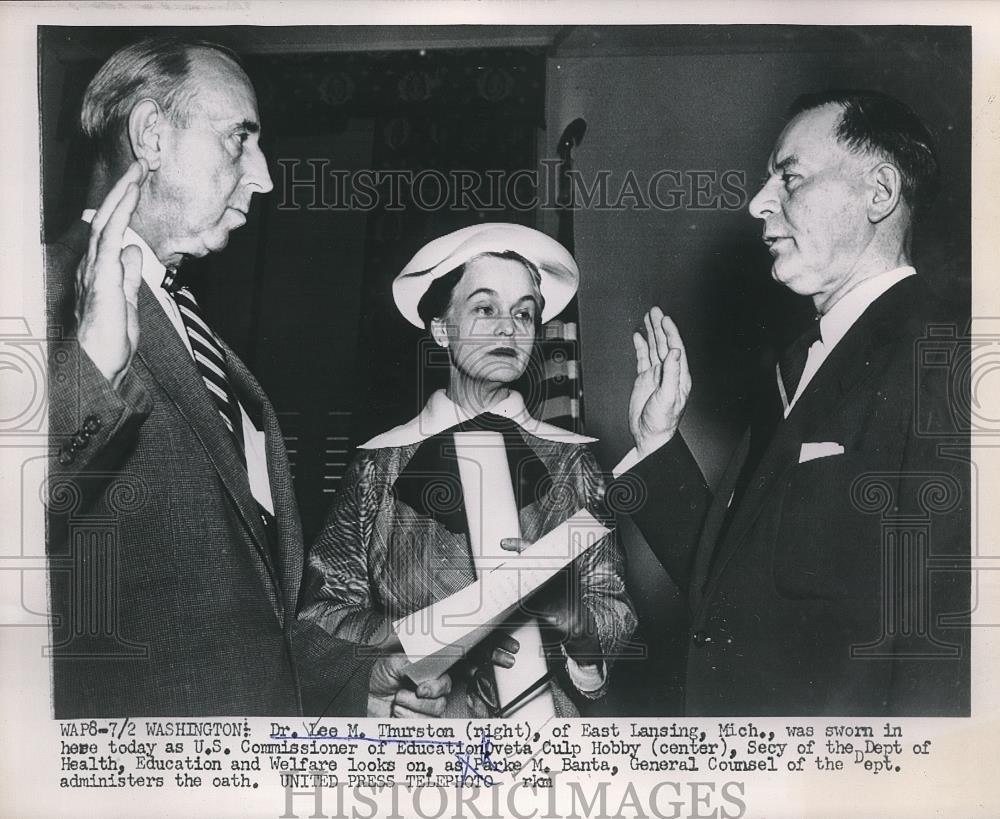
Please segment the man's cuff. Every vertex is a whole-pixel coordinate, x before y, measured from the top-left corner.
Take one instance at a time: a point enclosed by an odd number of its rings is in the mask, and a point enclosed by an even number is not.
[[[566,659],[566,668],[571,681],[580,693],[595,695],[604,688],[607,678],[607,670],[606,663],[602,660],[599,665],[581,665],[565,652],[565,648],[562,648],[563,653]]]
[[[633,447],[612,470],[613,478],[618,478],[638,464],[643,459],[639,456],[637,448]]]
[[[369,694],[367,708],[367,717],[383,718],[387,718],[391,717],[392,701],[379,698]]]
[[[665,438],[654,446],[647,452],[643,455],[640,455],[637,448],[633,447],[612,470],[612,475],[614,479],[621,477],[624,473],[632,469],[639,464],[642,460],[659,451],[676,437],[677,433],[676,431],[669,437]]]

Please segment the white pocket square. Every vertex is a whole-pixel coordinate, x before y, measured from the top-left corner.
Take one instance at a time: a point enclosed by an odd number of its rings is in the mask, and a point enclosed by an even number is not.
[[[811,442],[809,443],[803,443],[801,447],[798,462],[803,463],[820,458],[843,454],[845,448],[840,444],[833,442]]]

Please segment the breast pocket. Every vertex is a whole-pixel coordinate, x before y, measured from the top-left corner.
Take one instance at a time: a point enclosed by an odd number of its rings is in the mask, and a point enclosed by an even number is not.
[[[786,477],[775,542],[773,572],[776,589],[781,596],[797,599],[841,599],[871,595],[877,592],[880,575],[881,518],[867,510],[857,494],[864,476],[880,470],[879,458],[872,453],[847,453],[813,459],[794,466]]]

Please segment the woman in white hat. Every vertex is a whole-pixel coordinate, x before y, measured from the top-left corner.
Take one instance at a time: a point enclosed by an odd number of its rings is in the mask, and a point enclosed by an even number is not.
[[[363,444],[344,478],[323,531],[309,556],[301,616],[340,638],[372,646],[391,639],[392,622],[452,594],[475,580],[480,558],[473,548],[481,523],[471,526],[469,472],[463,474],[455,446],[470,439],[459,432],[492,432],[501,445],[507,468],[482,466],[479,494],[486,522],[500,512],[500,495],[513,493],[512,515],[503,534],[532,543],[584,507],[599,520],[606,519],[601,472],[586,445],[594,440],[534,419],[511,384],[524,374],[540,327],[563,309],[577,290],[578,272],[574,259],[560,244],[538,231],[514,224],[483,224],[460,230],[430,242],[416,254],[393,283],[394,300],[409,322],[426,330],[448,356],[449,386],[434,393],[416,418]],[[610,663],[633,633],[637,621],[623,583],[623,555],[613,534],[594,545],[531,599],[528,607],[546,627],[545,659],[510,638],[510,629],[499,629],[482,644],[493,649],[492,662],[479,665],[467,658],[451,669],[453,689],[445,716],[507,716],[548,687],[553,712],[561,716],[578,714],[572,699],[600,697],[607,689]],[[501,678],[511,666],[522,671],[518,697],[504,694]],[[527,670],[540,664],[543,678]],[[516,630],[522,644],[530,632]]]

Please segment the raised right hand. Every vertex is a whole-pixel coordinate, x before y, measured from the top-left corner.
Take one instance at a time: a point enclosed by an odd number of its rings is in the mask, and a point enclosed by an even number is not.
[[[629,424],[639,456],[645,456],[672,438],[676,431],[686,406],[691,387],[691,381],[684,347],[679,332],[671,319],[663,314],[659,307],[653,307],[644,317],[646,336],[637,332],[632,335],[636,356],[636,376],[629,402]]]
[[[137,296],[141,280],[142,258],[140,249],[135,244],[122,248],[124,234],[139,200],[139,190],[148,172],[148,165],[143,158],[132,163],[104,199],[92,220],[88,251],[77,266],[76,313],[78,342],[102,374],[117,388],[127,372],[139,340]]]

